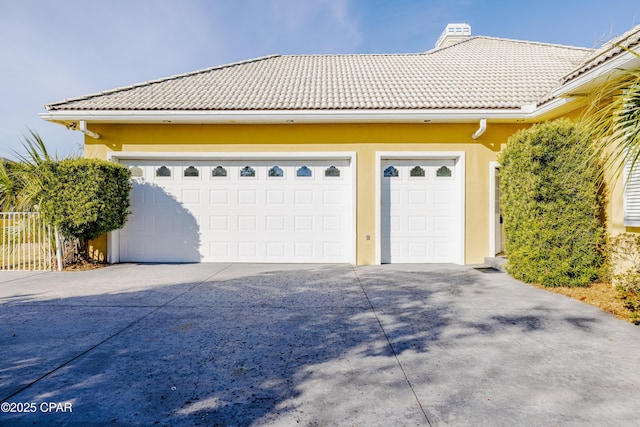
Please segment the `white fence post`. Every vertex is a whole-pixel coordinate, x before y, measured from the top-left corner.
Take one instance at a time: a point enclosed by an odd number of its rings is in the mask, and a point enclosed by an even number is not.
[[[39,213],[35,212],[0,212],[0,238],[0,270],[52,270],[54,266],[53,259],[56,255],[50,228],[43,222]],[[60,269],[61,255],[58,259],[58,268]]]
[[[58,271],[62,271],[63,269],[63,256],[62,241],[59,234],[57,227],[54,227],[55,242],[57,263]]]

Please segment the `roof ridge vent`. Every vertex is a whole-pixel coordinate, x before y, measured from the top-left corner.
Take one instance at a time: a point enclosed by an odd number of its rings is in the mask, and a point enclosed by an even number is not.
[[[459,42],[467,39],[471,37],[471,26],[466,23],[449,23],[444,30],[438,39],[435,45],[436,49],[448,46]]]

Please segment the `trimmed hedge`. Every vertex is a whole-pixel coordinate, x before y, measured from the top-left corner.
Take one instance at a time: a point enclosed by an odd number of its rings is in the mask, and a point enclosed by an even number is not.
[[[129,196],[131,190],[130,171],[122,165],[97,159],[69,159],[56,162],[48,162],[43,165],[44,188],[40,210],[49,224],[57,226],[60,233],[66,237],[79,239],[82,249],[86,251],[88,241],[96,238],[110,231],[121,228],[126,222],[130,203]]]
[[[564,119],[540,124],[516,133],[508,141],[506,149],[499,156],[506,253],[508,259],[507,270],[515,278],[530,283],[537,283],[547,286],[585,286],[604,275],[605,259],[604,247],[605,239],[605,227],[603,221],[604,198],[601,194],[601,166],[591,152],[589,142],[571,121]]]

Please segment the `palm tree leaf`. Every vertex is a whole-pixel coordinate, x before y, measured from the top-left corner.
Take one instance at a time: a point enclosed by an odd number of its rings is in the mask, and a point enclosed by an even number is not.
[[[587,94],[587,104],[580,121],[593,143],[594,153],[604,159],[605,170],[613,174],[616,179],[626,170],[629,174],[634,172],[640,164],[640,67],[630,69],[619,69],[612,73],[603,84],[591,92]],[[619,47],[640,58],[640,54],[620,45]]]

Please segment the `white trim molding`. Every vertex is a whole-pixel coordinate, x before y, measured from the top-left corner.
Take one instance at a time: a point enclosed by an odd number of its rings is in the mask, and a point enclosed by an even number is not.
[[[495,186],[496,174],[500,164],[496,161],[491,161],[489,164],[489,254],[488,256],[492,258],[495,257],[496,251],[496,247],[495,242],[496,238],[495,217],[495,206],[497,194]]]
[[[355,162],[356,155],[356,151],[342,152],[329,151],[327,152],[306,152],[302,151],[292,152],[181,152],[144,152],[112,151],[107,153],[107,160],[117,162],[121,160],[135,159],[146,160],[164,159],[177,160],[243,160],[249,158],[255,160],[267,160],[274,159],[286,160],[309,159],[350,159]]]

